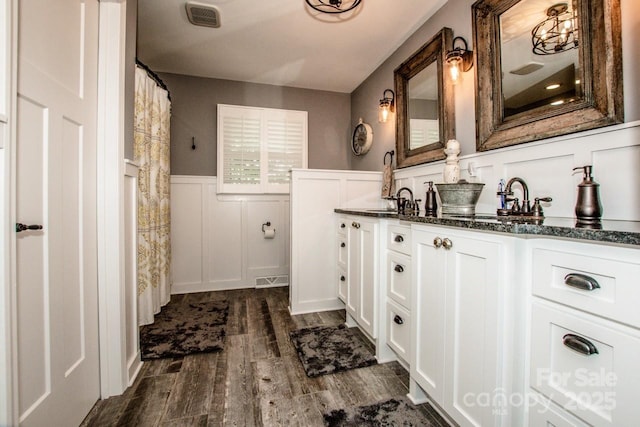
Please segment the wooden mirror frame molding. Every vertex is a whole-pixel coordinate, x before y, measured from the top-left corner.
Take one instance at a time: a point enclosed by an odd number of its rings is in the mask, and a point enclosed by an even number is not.
[[[582,100],[555,107],[540,107],[507,118],[503,117],[503,110],[500,29],[500,15],[522,0],[478,0],[472,5],[476,83],[476,151],[484,151],[624,122],[623,105],[621,13],[619,0],[578,0],[580,30],[580,44],[578,48],[581,67],[581,83],[584,87]]]
[[[438,160],[445,158],[443,149],[447,140],[455,138],[455,109],[453,87],[448,73],[445,72],[445,63],[446,51],[451,48],[453,31],[449,28],[445,27],[419,49],[408,59],[394,70],[394,79],[396,95],[396,137],[397,167],[401,168]],[[413,150],[409,150],[410,121],[408,115],[408,94],[407,89],[409,80],[435,61],[437,63],[438,83],[438,114],[440,141]]]

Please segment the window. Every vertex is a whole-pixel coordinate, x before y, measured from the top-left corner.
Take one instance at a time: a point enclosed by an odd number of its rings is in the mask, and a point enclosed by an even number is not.
[[[218,160],[218,193],[288,193],[290,176],[289,171],[293,168],[307,168],[307,112],[226,105],[218,104],[218,128],[217,132]]]

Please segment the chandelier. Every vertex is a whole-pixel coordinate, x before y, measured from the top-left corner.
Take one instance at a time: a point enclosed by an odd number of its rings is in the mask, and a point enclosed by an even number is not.
[[[533,54],[546,55],[560,53],[578,47],[578,35],[577,18],[574,7],[572,11],[569,11],[567,3],[558,3],[548,8],[546,12],[547,18],[534,27],[532,31]]]
[[[313,9],[320,12],[331,14],[338,14],[350,11],[354,9],[361,4],[362,0],[305,0],[308,5]]]

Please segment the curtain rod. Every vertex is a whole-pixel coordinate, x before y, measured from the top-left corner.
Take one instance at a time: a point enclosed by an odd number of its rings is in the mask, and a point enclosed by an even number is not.
[[[169,101],[171,101],[170,91],[166,85],[159,76],[137,58],[135,60],[136,65],[137,65],[146,71],[149,77],[153,79],[158,86],[167,91],[167,93]]]

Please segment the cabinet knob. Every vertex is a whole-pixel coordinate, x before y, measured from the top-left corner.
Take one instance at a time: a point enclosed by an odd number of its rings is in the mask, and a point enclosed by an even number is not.
[[[589,276],[583,274],[575,273],[570,273],[565,276],[564,281],[565,284],[572,287],[587,291],[592,291],[600,288],[599,283],[593,278]]]
[[[341,223],[340,226],[340,228],[345,228],[346,226],[346,224],[345,223]]]
[[[404,240],[403,236],[401,235],[396,235],[394,239],[394,241],[398,243],[402,243]]]
[[[433,241],[433,246],[434,244],[435,248],[440,248],[442,246],[443,242],[441,238],[439,237],[435,237]]]
[[[394,319],[393,319],[396,324],[401,325],[405,322],[404,321],[399,315],[395,315]]]
[[[567,334],[563,336],[563,344],[569,348],[575,351],[588,356],[599,353],[595,345],[585,338],[574,334]]]
[[[442,246],[447,250],[451,249],[452,247],[452,242],[450,239],[446,238],[442,241]]]
[[[404,271],[404,267],[402,265],[398,264],[396,264],[394,268],[395,271],[399,273],[402,273]]]
[[[340,247],[343,248],[346,246],[345,242],[341,242]]]
[[[355,229],[359,229],[360,228],[360,224],[356,222],[352,222],[352,227],[357,228]]]
[[[344,275],[341,275],[340,277],[340,281],[344,281],[342,282],[346,281],[346,279]]]

